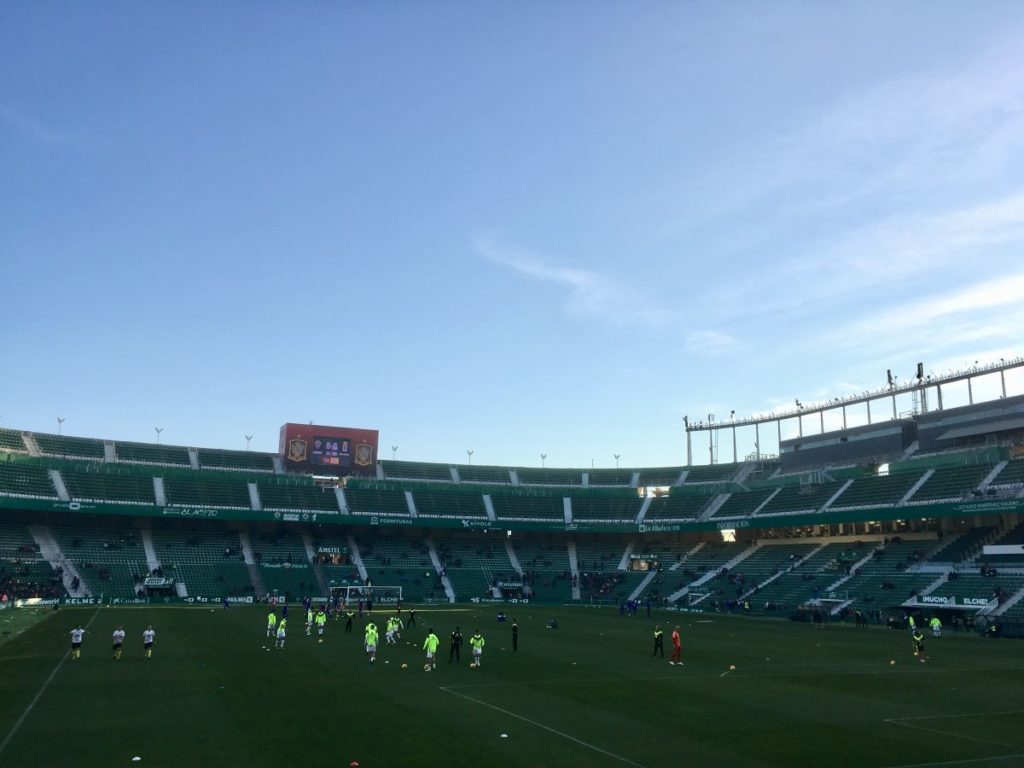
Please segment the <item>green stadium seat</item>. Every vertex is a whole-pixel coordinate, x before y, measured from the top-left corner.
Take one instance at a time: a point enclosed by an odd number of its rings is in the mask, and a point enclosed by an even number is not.
[[[274,471],[273,460],[276,454],[246,451],[236,451],[204,448],[196,450],[201,468],[220,469],[270,473]]]
[[[56,499],[58,495],[45,465],[30,461],[0,461],[0,495],[4,495],[29,498]]]
[[[50,434],[34,433],[33,437],[41,452],[45,455],[72,458],[79,458],[103,460],[105,455],[105,449],[103,441],[94,439],[86,438],[62,436]]]
[[[119,462],[179,466],[190,466],[189,453],[187,447],[143,443],[117,442],[115,448],[117,458]]]

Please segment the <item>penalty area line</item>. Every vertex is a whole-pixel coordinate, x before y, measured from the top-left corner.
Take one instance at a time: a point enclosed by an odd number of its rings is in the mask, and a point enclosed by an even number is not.
[[[39,690],[16,721],[10,731],[0,744],[0,756],[2,754],[34,707],[37,703],[64,663],[70,657],[70,650],[66,650],[64,655],[61,658]],[[101,604],[96,610],[85,626],[86,631],[100,612]]]
[[[1002,761],[1024,757],[1024,752],[1012,754],[986,757],[971,758],[947,761],[907,764],[903,764],[895,766],[889,766],[886,768],[940,768],[944,766],[950,766],[967,765],[979,763]]]
[[[625,764],[639,768],[645,768],[644,766],[618,754],[606,750],[546,725],[484,701],[442,686],[440,690],[483,706],[541,729],[575,743],[580,746],[602,754]]]

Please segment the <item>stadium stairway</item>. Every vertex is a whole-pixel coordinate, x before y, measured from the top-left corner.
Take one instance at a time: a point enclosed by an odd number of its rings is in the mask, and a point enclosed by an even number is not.
[[[741,595],[740,600],[745,600],[765,586],[771,583],[788,572],[796,569],[815,556],[829,545],[827,541],[819,545],[790,565],[784,570],[779,570],[762,582],[757,584],[752,588]]]
[[[922,597],[929,595],[944,585],[948,581],[949,573],[953,570],[952,566],[939,566],[940,570],[936,572],[937,578],[931,583],[920,590],[918,594]],[[905,605],[916,605],[916,601],[912,599],[905,602]]]
[[[625,571],[628,567],[629,563],[629,559],[634,550],[636,545],[636,541],[629,541],[626,545],[622,556],[617,567],[618,571]]]
[[[706,521],[711,519],[728,500],[732,495],[732,493],[722,493],[714,497],[703,509],[699,517],[699,521]]]
[[[349,534],[347,537],[348,551],[349,557],[351,561],[356,567],[363,584],[366,584],[369,578],[368,570],[365,565],[358,545],[353,535]]]
[[[150,573],[162,567],[155,548],[152,532],[151,528],[141,528],[140,535],[146,557],[147,567]]]
[[[701,542],[684,554],[684,556],[671,566],[670,565],[669,571],[674,571],[679,569],[686,562],[688,558],[700,551],[706,544],[706,542]]]
[[[864,557],[852,564],[849,569],[848,573],[836,581],[828,585],[823,591],[828,592],[836,591],[838,587],[851,579],[856,573],[860,569],[868,562],[872,559],[877,551],[882,548],[882,541],[875,541],[876,546],[868,550]]]
[[[760,542],[748,547],[718,568],[709,571],[696,580],[690,583],[668,596],[669,603],[674,603],[687,594],[692,588],[701,586],[715,578],[724,569],[732,570],[737,565],[760,549],[764,545]],[[696,548],[687,555],[692,555],[696,550]]]
[[[635,521],[638,525],[643,522],[654,498],[651,496],[646,496],[643,501],[636,517]]]
[[[40,555],[44,558],[55,571],[59,568],[63,568],[62,580],[65,589],[69,595],[79,597],[91,597],[93,592],[74,564],[65,557],[57,541],[48,527],[38,525],[28,526],[29,531],[39,548]],[[72,588],[72,582],[77,577],[79,581],[79,587],[77,591]]]
[[[649,570],[641,581],[631,592],[628,597],[629,600],[634,600],[638,598],[650,583],[658,574],[658,570]]]
[[[504,545],[510,562],[515,571],[521,576],[523,575],[524,571],[517,555],[514,550],[511,540],[505,538]]]
[[[243,555],[243,559],[248,571],[252,585],[257,595],[267,595],[267,590],[263,581],[259,566],[257,564],[251,544],[250,534],[246,529],[239,532],[239,539]]]
[[[1022,587],[999,606],[996,610],[992,612],[992,615],[997,616],[1002,616],[1012,609],[1024,599],[1024,587]]]
[[[312,535],[309,531],[302,531],[302,539],[307,559],[312,569],[317,584],[321,591],[320,594],[324,596],[330,596],[330,590],[329,590],[322,566],[317,562],[316,553]]]
[[[574,541],[567,541],[567,549],[570,568],[570,572],[573,578],[572,597],[573,600],[581,600],[581,594],[579,584],[579,569],[576,544]]]
[[[27,432],[22,432],[22,438],[29,455],[33,457],[38,457],[42,455],[42,453],[33,435]]]
[[[425,541],[430,559],[439,577],[449,602],[453,604],[456,600],[455,591],[449,578],[446,574],[432,537],[427,537]]]

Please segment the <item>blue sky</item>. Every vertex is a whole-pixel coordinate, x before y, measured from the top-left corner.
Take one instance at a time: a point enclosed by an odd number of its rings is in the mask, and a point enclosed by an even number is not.
[[[0,288],[4,306],[0,425],[51,432],[62,415],[67,433],[149,441],[161,425],[165,442],[228,447],[275,449],[279,424],[298,421],[380,428],[383,456],[422,460],[498,463],[571,466],[666,465],[684,461],[681,415],[746,415],[883,385],[887,368],[908,378],[919,359],[935,372],[1023,352],[1024,304],[1024,7],[1019,3],[855,3],[232,3],[30,3],[0,5]]]

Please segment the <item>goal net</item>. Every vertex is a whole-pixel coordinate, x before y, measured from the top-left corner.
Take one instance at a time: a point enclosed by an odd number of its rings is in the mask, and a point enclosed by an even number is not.
[[[377,586],[352,585],[348,586],[337,586],[331,587],[332,598],[336,596],[347,604],[354,604],[361,600],[367,603],[378,604],[395,604],[401,602],[403,598],[403,588],[399,586]]]
[[[709,590],[692,590],[687,593],[687,605],[692,606],[706,599],[711,594]]]

